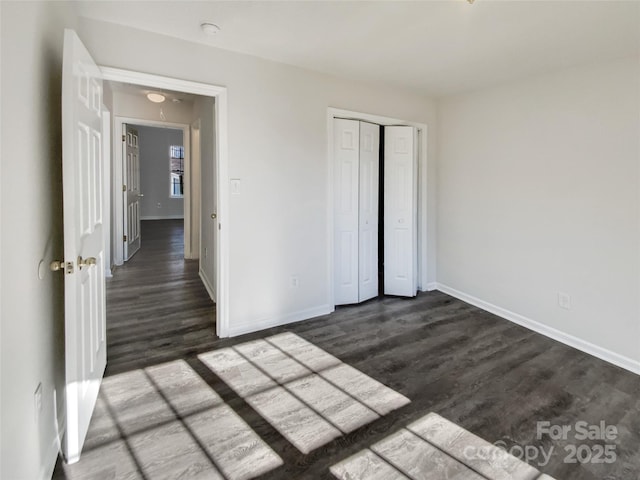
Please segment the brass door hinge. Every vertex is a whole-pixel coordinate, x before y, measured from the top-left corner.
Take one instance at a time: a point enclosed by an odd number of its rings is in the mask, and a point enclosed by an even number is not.
[[[126,192],[127,189],[126,185],[123,184],[122,189],[123,192]]]
[[[125,142],[126,141],[126,137],[124,133],[122,136],[122,141]]]
[[[125,235],[123,235],[123,241],[126,242],[127,240],[127,236]]]

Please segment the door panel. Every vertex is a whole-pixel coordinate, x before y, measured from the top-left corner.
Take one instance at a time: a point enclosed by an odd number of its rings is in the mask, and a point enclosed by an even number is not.
[[[124,257],[125,261],[129,260],[139,249],[141,244],[140,229],[140,200],[142,196],[140,189],[139,135],[137,130],[131,126],[124,124],[125,139],[124,142],[125,154],[124,156],[126,164],[124,169],[125,175],[124,181],[126,188],[124,194],[124,203],[125,207],[124,216]]]
[[[97,397],[106,362],[105,298],[102,176],[103,169],[102,128],[102,84],[100,71],[73,30],[65,30],[62,89],[63,183],[65,306],[65,375],[66,433],[62,442],[63,454],[70,464],[79,459]]]
[[[416,295],[417,287],[417,145],[415,128],[404,126],[385,127],[384,190],[384,240],[385,244],[384,269],[384,294],[412,297]]]
[[[358,262],[359,199],[358,194],[359,168],[359,140],[360,122],[351,120],[334,119],[334,156],[335,168],[334,189],[335,193],[334,200],[334,302],[337,305],[356,303],[359,301]]]
[[[358,243],[359,285],[358,301],[361,302],[378,296],[378,212],[379,180],[379,138],[380,126],[360,121],[359,184],[359,239]]]

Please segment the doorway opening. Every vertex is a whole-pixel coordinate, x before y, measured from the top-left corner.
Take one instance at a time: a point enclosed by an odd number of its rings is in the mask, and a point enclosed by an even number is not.
[[[203,115],[194,122],[192,118],[177,125],[190,136],[193,130],[197,130],[198,139],[211,138],[206,149],[201,145],[196,149],[203,161],[190,164],[186,150],[190,149],[190,141],[184,141],[185,155],[183,185],[185,209],[184,224],[185,235],[191,234],[190,240],[185,243],[185,253],[190,249],[190,257],[198,260],[197,272],[205,286],[209,295],[216,305],[215,332],[219,338],[228,335],[228,312],[227,231],[221,227],[227,216],[227,183],[220,180],[227,177],[227,115],[226,88],[194,82],[101,66],[103,81],[116,82],[132,85],[144,89],[186,94],[202,99],[200,111]],[[112,208],[114,232],[108,243],[112,245],[114,252],[114,264],[120,259],[118,246],[123,237],[119,237],[118,227],[123,224],[118,218],[119,212],[123,212],[122,195],[123,162],[115,160],[113,164],[112,187]],[[123,134],[118,129],[122,123],[115,122],[113,151],[117,152]],[[163,125],[167,126],[166,120],[171,120],[167,107],[159,107],[159,115]],[[114,115],[118,116],[119,112],[115,110]],[[139,119],[133,118],[133,124]]]
[[[192,205],[199,202],[185,183],[185,169],[190,166],[190,142],[188,125],[172,124],[125,118],[116,115],[116,130],[122,132],[120,157],[116,156],[115,161],[123,164],[122,191],[122,200],[123,262],[130,260],[144,244],[142,223],[152,221],[174,220],[174,224],[180,223],[180,228],[183,233],[182,252],[186,259],[197,258],[197,253],[193,256],[191,240],[193,233],[197,234],[197,229],[185,224],[185,219],[190,219]]]
[[[210,174],[215,168],[213,151],[214,139],[214,104],[212,98],[181,94],[164,89],[156,95],[174,100],[171,105],[158,106],[149,102],[145,93],[151,88],[105,81],[105,89],[111,89],[112,107],[114,113],[113,198],[112,220],[116,233],[110,244],[118,250],[113,258],[119,266],[107,283],[107,376],[157,363],[172,361],[184,356],[185,352],[201,351],[211,347],[216,338],[216,298],[206,279],[215,276],[215,271],[203,276],[203,269],[209,269],[200,260],[201,242],[203,230],[215,231],[213,222],[202,222],[200,206],[204,197],[204,205],[209,209],[215,194],[215,185],[209,181],[202,189],[201,169]],[[199,127],[202,122],[210,129],[200,136]],[[201,245],[213,251],[216,247],[205,242]],[[208,152],[204,159],[200,158],[200,151]]]

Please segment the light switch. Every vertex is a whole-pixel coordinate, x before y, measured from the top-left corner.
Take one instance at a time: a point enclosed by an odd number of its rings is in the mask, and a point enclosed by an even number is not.
[[[231,194],[235,195],[239,195],[240,193],[240,179],[231,179]]]

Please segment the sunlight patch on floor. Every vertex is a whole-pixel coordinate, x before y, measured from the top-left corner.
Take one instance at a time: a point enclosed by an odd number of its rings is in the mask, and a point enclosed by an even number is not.
[[[446,419],[434,413],[430,413],[380,441],[331,467],[330,472],[337,478],[343,480],[379,480],[404,479],[419,480],[440,479],[471,480],[554,480],[530,465]],[[480,455],[470,454],[481,451]]]
[[[298,449],[306,454],[338,437],[353,431],[410,402],[410,400],[293,333],[285,333],[249,342],[199,355],[199,359],[205,364]]]
[[[104,379],[84,453],[79,463],[63,466],[69,478],[144,478],[163,479],[188,478],[215,479],[249,479],[274,469],[283,464],[282,460],[212,388],[183,359],[113,376]],[[107,468],[101,464],[107,449],[111,458],[115,458]]]

